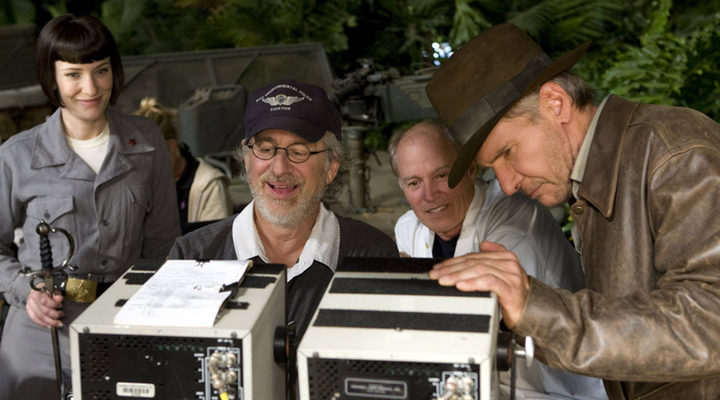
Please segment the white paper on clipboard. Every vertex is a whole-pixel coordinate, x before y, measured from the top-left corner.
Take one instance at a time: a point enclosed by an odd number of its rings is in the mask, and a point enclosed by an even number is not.
[[[251,261],[227,260],[197,261],[193,260],[167,260],[158,270],[123,306],[114,318],[114,324],[150,326],[187,327],[212,327],[222,304],[230,294],[230,290],[220,291],[224,286],[240,282]]]

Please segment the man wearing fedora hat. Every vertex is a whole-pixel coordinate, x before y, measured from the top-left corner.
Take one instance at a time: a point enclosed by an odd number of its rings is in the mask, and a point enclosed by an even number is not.
[[[388,144],[391,168],[398,179],[398,183],[412,209],[399,218],[394,229],[396,242],[400,253],[412,257],[430,257],[444,259],[478,251],[481,241],[494,241],[502,244],[515,253],[528,274],[551,286],[575,291],[584,287],[583,273],[578,256],[549,211],[543,206],[519,193],[509,196],[503,194],[496,179],[476,179],[476,169],[472,164],[455,188],[449,188],[447,182],[449,173],[460,147],[445,125],[438,121],[428,120],[416,124],[407,130],[394,133]],[[528,366],[519,362],[517,366],[516,384],[517,399],[607,399],[601,380],[548,367],[538,362]],[[501,395],[509,393],[510,373],[503,373],[499,377]]]
[[[570,200],[575,229],[572,236],[582,259],[587,289],[573,293],[550,287],[526,275],[516,256],[497,243],[481,243],[481,252],[451,259],[436,265],[430,276],[444,285],[454,285],[463,290],[490,290],[497,293],[506,325],[518,334],[535,338],[538,358],[551,366],[603,378],[609,399],[720,399],[720,214],[715,211],[720,195],[720,125],[700,113],[687,109],[634,103],[613,95],[594,106],[589,86],[568,71],[586,51],[588,43],[553,62],[534,41],[516,27],[506,24],[491,28],[466,43],[435,73],[426,90],[435,109],[463,145],[448,182],[454,187],[472,162],[494,169],[505,195],[520,191],[548,206]]]

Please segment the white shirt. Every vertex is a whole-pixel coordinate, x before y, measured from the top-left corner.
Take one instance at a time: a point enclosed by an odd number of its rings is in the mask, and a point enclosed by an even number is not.
[[[66,135],[69,147],[82,159],[83,159],[97,175],[106,156],[109,140],[109,124],[106,124],[102,132],[96,137],[86,140],[78,140]]]
[[[507,196],[503,194],[497,179],[492,179],[487,183],[477,181],[473,199],[466,214],[457,243],[454,255],[458,256],[479,251],[479,245],[484,241],[496,242],[515,253],[527,273],[548,284],[574,291],[584,287],[584,279],[579,260],[567,241],[549,212],[538,203],[522,195]],[[418,219],[411,209],[399,218],[395,226],[395,238],[400,252],[404,252],[413,257],[431,257],[435,234]]]
[[[397,245],[400,252],[404,252],[412,257],[433,257],[432,252],[435,234],[418,219],[413,211],[410,210],[399,218],[394,228]],[[488,199],[487,206],[483,207],[485,202],[487,184],[480,182],[475,185],[473,199],[466,214],[457,243],[454,255],[456,256],[479,250],[480,239],[475,224],[468,221],[482,221],[480,214],[496,201],[496,193],[491,192],[487,194],[490,198]]]
[[[473,199],[466,214],[457,243],[454,255],[458,256],[479,251],[479,245],[484,241],[499,243],[516,254],[526,273],[552,286],[575,291],[584,287],[584,278],[578,256],[562,233],[555,219],[542,205],[520,194],[509,196],[503,194],[496,178],[487,182],[477,182]],[[607,399],[601,379],[574,374],[551,368],[536,361],[528,369],[522,359],[518,364],[516,399]],[[400,217],[395,226],[395,235],[399,251],[404,252],[413,257],[431,257],[435,233],[421,223],[412,210]],[[503,373],[501,377],[501,391],[506,391],[509,374]]]
[[[314,261],[318,261],[330,269],[334,273],[336,269],[339,255],[340,239],[340,230],[339,223],[335,214],[329,211],[321,204],[319,213],[311,232],[310,236],[306,242],[297,263],[287,270],[287,282],[301,274],[311,266]],[[266,255],[254,221],[254,200],[243,209],[233,221],[232,233],[234,246],[238,259],[245,260],[258,256],[264,261],[270,263]]]

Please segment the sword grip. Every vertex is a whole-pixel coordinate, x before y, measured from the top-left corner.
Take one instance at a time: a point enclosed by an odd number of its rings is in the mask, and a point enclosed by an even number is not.
[[[52,251],[49,240],[48,236],[51,230],[50,226],[42,219],[41,222],[37,225],[36,230],[39,236],[39,241],[42,270],[52,270],[53,266]]]

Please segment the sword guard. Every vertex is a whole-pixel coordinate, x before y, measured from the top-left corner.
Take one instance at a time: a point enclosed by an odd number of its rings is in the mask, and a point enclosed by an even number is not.
[[[46,266],[44,257],[49,256],[49,265],[52,266],[52,254],[49,245],[49,233],[61,233],[66,237],[69,247],[67,255],[59,267],[65,267],[74,253],[74,240],[67,230],[60,228],[51,227],[48,223],[43,220],[36,226],[36,231],[40,236],[40,243],[41,261],[43,261],[43,268]],[[44,248],[46,244],[47,248]]]
[[[68,276],[65,269],[74,270],[78,268],[69,264],[68,266],[61,268],[55,268],[50,271],[44,270],[31,271],[23,273],[26,276],[30,276],[30,286],[33,290],[40,291],[47,291],[50,295],[55,289],[59,289],[63,293],[65,292],[65,288]],[[45,283],[45,286],[37,286],[41,283]],[[53,283],[48,287],[48,281]]]
[[[40,237],[40,252],[42,267],[40,270],[32,271],[26,266],[19,272],[30,277],[30,285],[33,290],[40,291],[46,291],[51,295],[54,290],[59,289],[64,293],[66,282],[68,276],[66,270],[75,271],[77,267],[68,263],[74,252],[74,241],[71,235],[65,229],[52,227],[42,219],[37,226],[36,231]],[[49,240],[49,233],[61,233],[66,237],[69,247],[68,254],[59,266],[53,266],[52,251]],[[38,286],[40,282],[44,282],[46,286],[42,287]]]

